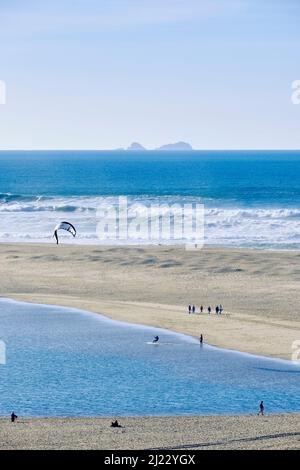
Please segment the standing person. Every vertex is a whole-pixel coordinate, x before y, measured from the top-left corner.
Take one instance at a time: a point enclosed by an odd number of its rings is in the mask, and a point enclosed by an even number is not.
[[[208,306],[208,314],[211,314],[211,308],[212,307]]]
[[[11,422],[14,423],[18,417],[14,412],[14,410],[11,414]]]
[[[223,310],[224,310],[222,305],[220,303],[219,308],[219,313],[222,314]]]
[[[192,311],[194,315],[196,309],[194,305],[193,304]]]
[[[201,333],[200,338],[200,345],[203,345],[203,336]]]
[[[203,306],[201,304],[200,309],[200,313],[203,313]]]
[[[217,305],[215,309],[217,316],[219,313],[219,306]]]
[[[262,416],[264,416],[264,403],[262,400],[259,406],[259,410],[258,417],[261,413]]]
[[[191,306],[191,305],[188,306],[189,314],[191,314],[192,307]]]
[[[56,231],[55,229],[54,233],[53,237],[54,236],[56,240],[56,241],[57,246],[59,242],[58,239],[57,229]]]

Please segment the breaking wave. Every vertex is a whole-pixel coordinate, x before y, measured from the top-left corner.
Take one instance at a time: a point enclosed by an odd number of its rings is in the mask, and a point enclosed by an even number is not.
[[[134,205],[134,214],[142,220],[146,220],[149,215],[149,206],[151,205],[151,215],[155,218],[159,213],[168,211],[168,205],[173,205],[173,213],[180,212],[183,204],[200,203],[205,203],[205,243],[211,245],[283,249],[300,249],[300,208],[266,207],[228,207],[220,200],[205,200],[201,198],[174,196],[153,197],[149,196],[132,196],[127,199],[129,206]],[[78,237],[75,241],[66,236],[64,241],[74,243],[99,243],[96,232],[98,220],[97,211],[109,205],[116,206],[118,201],[117,197],[63,196],[31,196],[6,193],[0,193],[0,241],[29,241],[48,242],[52,239],[53,227],[61,220],[66,219],[75,224],[78,231]],[[177,244],[185,241],[177,240]],[[141,243],[147,243],[144,239]]]

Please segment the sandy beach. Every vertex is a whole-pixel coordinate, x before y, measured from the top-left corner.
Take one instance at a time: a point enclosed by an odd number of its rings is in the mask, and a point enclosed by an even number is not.
[[[300,323],[297,309],[300,299],[299,285],[300,275],[299,264],[300,254],[291,252],[269,252],[232,249],[208,248],[198,251],[190,251],[177,247],[107,247],[58,245],[0,244],[1,271],[0,276],[1,296],[18,300],[75,307],[103,314],[114,319],[165,328],[195,336],[203,334],[206,342],[221,347],[267,356],[290,359],[293,341],[300,339]],[[110,429],[110,418],[22,419],[14,426],[5,418],[0,419],[2,449],[64,449],[68,448],[113,449],[289,449],[300,448],[299,415],[294,414],[259,417],[250,416],[206,417],[120,418],[123,429]],[[188,315],[187,308],[188,303],[207,306],[222,303],[225,309],[221,316],[203,314]]]
[[[300,426],[299,414],[277,415],[261,417],[254,416],[192,417],[163,417],[119,418],[120,423],[124,427],[117,429],[110,428],[110,418],[69,418],[21,419],[16,423],[12,424],[6,419],[0,418],[1,440],[0,449],[107,449],[111,450],[120,449],[144,449],[160,451],[165,450],[184,450],[197,451],[201,450],[238,449],[256,450],[261,449],[271,450],[280,449],[285,450],[300,449]]]

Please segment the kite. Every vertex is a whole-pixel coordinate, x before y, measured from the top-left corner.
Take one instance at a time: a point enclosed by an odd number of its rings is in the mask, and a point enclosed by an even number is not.
[[[72,234],[74,238],[76,235],[76,230],[74,226],[71,223],[67,222],[61,222],[55,227],[54,232],[54,236],[56,240],[57,245],[58,243],[58,230],[65,230]]]

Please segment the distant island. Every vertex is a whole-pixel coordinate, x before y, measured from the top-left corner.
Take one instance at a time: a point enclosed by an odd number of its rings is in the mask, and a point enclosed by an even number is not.
[[[129,151],[144,151],[147,149],[141,145],[141,144],[137,142],[133,142],[127,149]]]
[[[160,151],[191,151],[193,150],[192,146],[188,143],[181,141],[178,142],[164,145],[153,150]],[[146,151],[147,149],[139,143],[138,142],[134,142],[125,150],[130,151]]]
[[[192,146],[188,143],[180,141],[180,142],[173,143],[164,145],[156,149],[156,150],[161,151],[191,151],[193,150]]]

